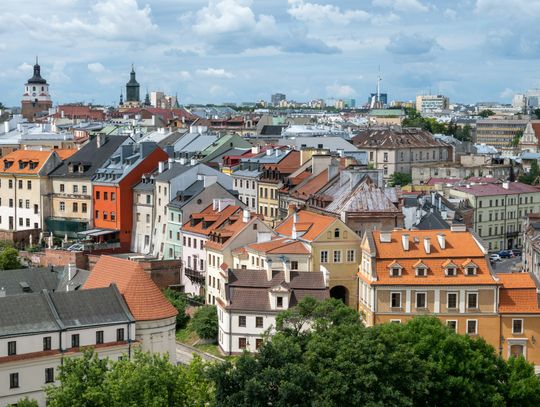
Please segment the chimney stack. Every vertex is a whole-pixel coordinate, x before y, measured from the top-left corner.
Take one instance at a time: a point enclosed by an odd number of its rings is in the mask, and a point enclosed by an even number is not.
[[[430,239],[429,237],[425,237],[424,240],[424,247],[426,254],[430,254]]]
[[[409,250],[409,234],[402,234],[402,244],[404,252]]]
[[[379,239],[381,243],[390,243],[391,241],[391,232],[389,231],[382,231],[381,230]]]
[[[286,260],[283,260],[284,274],[284,279],[286,283],[290,283],[291,279],[290,273],[290,269],[289,265]]]
[[[441,249],[444,250],[446,245],[445,236],[445,234],[443,233],[439,233],[437,236],[438,242]]]
[[[507,190],[509,189],[509,182],[505,181],[507,182],[503,182],[502,185],[502,187]]]
[[[165,163],[164,161],[160,161],[158,164],[158,171],[160,174],[164,172],[165,167]]]
[[[243,211],[243,223],[248,223],[250,220],[250,214],[249,210],[245,209]]]

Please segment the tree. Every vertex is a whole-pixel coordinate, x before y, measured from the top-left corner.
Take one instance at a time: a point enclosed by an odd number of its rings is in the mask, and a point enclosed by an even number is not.
[[[466,142],[467,141],[472,141],[472,130],[471,125],[467,124],[462,127],[457,127],[455,132],[454,135],[458,140]]]
[[[18,252],[15,248],[11,247],[4,247],[0,252],[0,270],[6,270],[17,269],[22,267],[18,256]]]
[[[189,321],[190,317],[186,312],[186,310],[188,303],[187,299],[184,293],[180,293],[172,290],[168,288],[164,291],[164,295],[177,310],[178,314],[176,318],[176,328],[181,329],[185,327]]]
[[[0,104],[0,110],[6,109],[5,108],[5,107],[2,103],[1,101]]]
[[[171,364],[166,356],[135,351],[132,358],[123,358],[117,361],[101,360],[91,349],[78,358],[64,358],[64,364],[60,366],[59,385],[46,387],[47,405],[55,407],[82,406],[106,406],[117,407],[156,406],[201,407],[211,405],[214,395],[213,387],[206,374],[207,367],[198,357],[188,366]]]
[[[217,308],[212,305],[206,305],[199,308],[195,314],[192,319],[191,325],[199,337],[203,339],[216,339],[218,335],[218,323]]]
[[[354,317],[334,318],[333,315],[342,315],[341,307],[337,302],[327,301],[322,307],[329,323],[319,325],[313,322],[311,330],[299,330],[297,323],[317,319],[319,306],[313,299],[304,299],[298,305],[299,309],[286,311],[278,316],[278,329],[272,340],[264,343],[257,354],[243,353],[235,363],[229,362],[210,368],[209,373],[215,384],[216,404],[223,407],[262,406],[375,406],[448,406],[539,405],[540,381],[535,375],[532,366],[522,359],[506,362],[483,339],[455,333],[434,317],[417,317],[405,324],[382,324],[367,328],[360,323],[358,314]]]
[[[412,177],[410,174],[398,172],[394,172],[390,177],[388,182],[389,186],[403,186],[412,183]]]
[[[38,403],[37,401],[33,399],[30,399],[27,397],[24,398],[19,400],[14,404],[11,404],[7,406],[9,407],[39,407]]]
[[[537,179],[540,174],[540,169],[536,160],[532,161],[530,170],[527,173],[520,176],[519,179],[520,182],[525,183],[531,185],[536,182]]]
[[[483,118],[486,118],[495,115],[495,112],[489,109],[484,109],[486,110],[483,110],[477,115]]]
[[[523,136],[523,130],[518,130],[510,143],[511,148],[512,147],[516,147],[518,146],[522,136]]]
[[[536,119],[540,119],[540,108],[535,108],[537,109],[534,109],[532,114],[534,115]]]

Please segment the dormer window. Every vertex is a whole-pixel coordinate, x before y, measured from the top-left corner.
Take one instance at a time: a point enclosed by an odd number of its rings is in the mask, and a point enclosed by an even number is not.
[[[467,259],[462,265],[464,269],[464,274],[467,276],[474,276],[477,274],[477,270],[478,266],[470,259]]]
[[[26,164],[25,162],[21,161],[19,161],[19,169],[21,170],[25,168]]]
[[[445,275],[448,276],[457,276],[457,265],[455,264],[450,260],[446,260],[442,265],[445,270]]]
[[[279,308],[283,308],[283,297],[281,296],[277,296],[276,301],[276,307]]]
[[[447,267],[446,270],[446,275],[449,276],[456,276],[457,274],[457,269],[454,267]]]
[[[389,271],[391,277],[400,277],[402,274],[402,266],[394,260],[391,264],[388,265]]]
[[[32,170],[36,168],[38,163],[34,162],[30,162],[29,166],[30,170]]]
[[[419,260],[412,266],[414,267],[416,276],[421,277],[426,277],[427,275],[427,266],[420,260]]]
[[[339,238],[340,236],[340,230],[339,228],[335,228],[334,233],[334,238]]]

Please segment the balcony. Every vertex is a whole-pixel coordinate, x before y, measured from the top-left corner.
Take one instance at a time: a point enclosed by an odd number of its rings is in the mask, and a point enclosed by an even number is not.
[[[189,278],[191,282],[196,284],[203,285],[205,284],[205,275],[200,271],[189,268],[185,267],[187,268],[184,268],[184,275],[188,278]]]
[[[514,238],[519,236],[520,232],[516,231],[511,231],[513,232],[507,232],[506,235],[507,238]]]

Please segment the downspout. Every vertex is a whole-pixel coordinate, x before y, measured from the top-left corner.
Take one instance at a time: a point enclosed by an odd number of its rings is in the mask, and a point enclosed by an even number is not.
[[[233,355],[232,354],[232,313],[229,313],[229,356]]]
[[[128,343],[128,357],[131,361],[131,346],[132,348],[131,342],[132,344],[130,331],[131,325],[132,324],[128,322],[128,337],[127,335]]]

